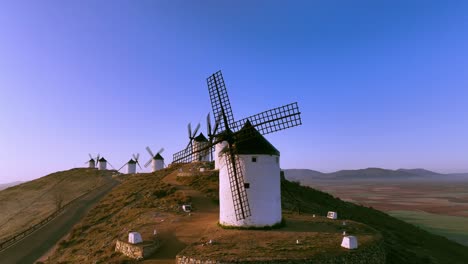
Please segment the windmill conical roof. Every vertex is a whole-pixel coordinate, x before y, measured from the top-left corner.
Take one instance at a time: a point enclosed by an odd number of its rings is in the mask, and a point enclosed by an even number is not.
[[[132,159],[131,159],[127,162],[130,164],[136,164],[136,161]]]
[[[99,160],[99,162],[106,162],[107,160],[103,157],[102,156]]]
[[[164,160],[164,158],[159,154],[161,153],[157,153],[154,158],[154,159],[159,160]]]
[[[242,129],[236,132],[237,142],[234,144],[238,154],[255,154],[276,155],[280,156],[280,152],[262,135],[253,127],[248,119],[242,128]]]
[[[197,137],[194,138],[194,141],[199,142],[208,142],[208,139],[202,134],[204,133],[200,133]]]

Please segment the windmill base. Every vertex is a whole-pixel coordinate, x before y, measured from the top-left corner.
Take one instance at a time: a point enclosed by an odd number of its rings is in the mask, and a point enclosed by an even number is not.
[[[283,218],[282,220],[272,225],[257,225],[259,226],[248,225],[236,226],[234,225],[224,224],[220,222],[218,222],[218,226],[219,226],[224,229],[230,229],[249,230],[268,230],[281,228],[285,226],[285,222]]]

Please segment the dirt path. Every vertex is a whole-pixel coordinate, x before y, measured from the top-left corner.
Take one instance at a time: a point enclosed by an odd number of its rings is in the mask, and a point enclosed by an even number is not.
[[[209,198],[202,193],[187,186],[182,185],[176,180],[177,172],[173,172],[164,178],[163,181],[174,186],[178,190],[182,191],[187,195],[191,197],[192,201],[193,212],[189,215],[173,219],[173,223],[170,224],[158,234],[163,241],[163,245],[154,256],[149,259],[144,261],[144,263],[159,263],[157,264],[175,263],[175,256],[188,245],[201,240],[209,228],[211,228],[217,224],[219,213],[219,207]]]
[[[43,227],[39,229],[27,237],[10,247],[0,252],[0,261],[2,264],[15,263],[33,263],[52,248],[56,243],[70,231],[72,227],[84,217],[88,211],[94,205],[112,189],[118,182],[110,178],[104,186],[92,191],[80,199],[74,202],[69,206],[58,216]]]

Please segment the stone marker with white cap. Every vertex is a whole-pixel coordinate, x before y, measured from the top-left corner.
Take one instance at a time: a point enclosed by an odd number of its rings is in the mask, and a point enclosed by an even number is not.
[[[131,244],[137,244],[143,242],[142,238],[140,233],[136,232],[129,232],[128,238],[128,242]]]
[[[349,249],[357,249],[358,247],[358,242],[356,237],[354,236],[344,236],[342,241],[341,246],[342,247]]]

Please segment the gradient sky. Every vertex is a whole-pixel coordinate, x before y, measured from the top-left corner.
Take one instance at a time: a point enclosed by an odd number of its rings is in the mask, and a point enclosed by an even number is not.
[[[393,169],[422,167],[441,172],[468,172],[468,80],[468,3],[464,1],[207,1],[77,1],[44,1],[5,1],[0,4],[0,182],[33,179],[55,171],[84,165],[89,153],[101,153],[116,167],[129,160],[132,153],[141,152],[143,164],[149,157],[144,148],[148,145],[156,150],[163,146],[167,164],[172,160],[172,154],[187,145],[186,124],[201,122],[205,132],[204,116],[211,110],[206,81],[209,74],[222,69],[236,120],[290,102],[298,101],[304,125],[266,136],[281,152],[282,168],[306,168],[323,171],[377,167]]]

